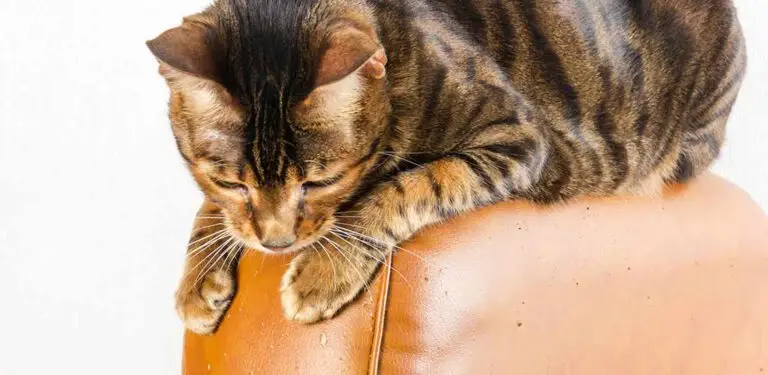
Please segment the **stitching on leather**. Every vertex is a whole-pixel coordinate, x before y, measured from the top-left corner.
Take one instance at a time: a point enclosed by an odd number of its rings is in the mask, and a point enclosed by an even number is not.
[[[381,287],[376,307],[376,311],[373,324],[374,324],[372,337],[371,350],[369,358],[369,365],[368,374],[373,375],[378,375],[379,371],[386,316],[388,304],[388,296],[390,288],[391,273],[393,258],[392,252],[390,252],[384,265],[384,273]]]

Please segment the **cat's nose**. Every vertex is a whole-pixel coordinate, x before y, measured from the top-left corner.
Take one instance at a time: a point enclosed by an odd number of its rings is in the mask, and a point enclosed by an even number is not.
[[[275,221],[273,221],[262,224],[262,233],[261,244],[268,249],[276,251],[287,248],[294,244],[297,238],[294,230],[293,225],[284,225]]]

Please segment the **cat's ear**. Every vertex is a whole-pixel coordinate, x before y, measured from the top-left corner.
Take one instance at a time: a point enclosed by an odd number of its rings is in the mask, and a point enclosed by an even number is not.
[[[154,39],[146,42],[149,49],[161,63],[160,71],[167,79],[171,73],[166,67],[169,67],[177,71],[201,78],[218,81],[220,77],[215,57],[216,48],[214,44],[213,29],[205,23],[185,21],[181,26],[167,30]]]
[[[373,79],[382,79],[386,74],[385,66],[387,62],[385,50],[377,40],[372,31],[368,31],[349,23],[343,23],[331,29],[323,48],[315,80],[315,87],[335,82],[357,71]]]

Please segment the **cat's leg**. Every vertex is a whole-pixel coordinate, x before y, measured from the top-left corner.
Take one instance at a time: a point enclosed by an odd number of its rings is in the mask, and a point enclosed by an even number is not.
[[[311,322],[331,316],[364,289],[387,254],[400,243],[425,226],[436,223],[466,211],[532,191],[546,165],[557,162],[558,158],[550,156],[549,139],[532,127],[510,123],[507,130],[499,123],[491,133],[476,135],[465,149],[445,154],[442,158],[396,175],[390,180],[380,184],[352,210],[338,215],[336,225],[325,239],[316,244],[320,251],[306,251],[294,260],[282,283],[282,299],[284,311],[287,318],[304,322]]]
[[[357,241],[330,234],[317,242],[294,258],[283,277],[281,285],[281,301],[285,317],[292,320],[308,323],[332,317],[340,309],[368,286],[379,264],[383,264],[386,253]]]
[[[209,334],[215,330],[233,298],[236,287],[235,273],[241,249],[237,240],[230,236],[221,213],[213,204],[206,202],[199,211],[195,221],[195,226],[188,247],[184,273],[176,294],[176,309],[186,328],[200,334]]]

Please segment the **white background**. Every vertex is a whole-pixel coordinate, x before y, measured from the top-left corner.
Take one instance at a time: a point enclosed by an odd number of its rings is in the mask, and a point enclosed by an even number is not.
[[[200,197],[178,156],[166,117],[167,90],[143,41],[180,22],[181,17],[204,8],[206,0],[48,1],[0,0],[0,375],[75,374],[179,374],[182,328],[173,310],[173,295],[182,265],[184,246]],[[715,170],[740,185],[768,209],[768,136],[766,90],[768,79],[768,0],[737,0],[749,45],[750,69],[729,129],[729,142]]]

